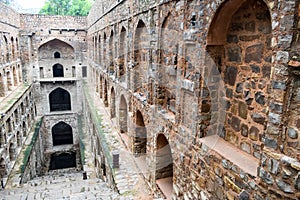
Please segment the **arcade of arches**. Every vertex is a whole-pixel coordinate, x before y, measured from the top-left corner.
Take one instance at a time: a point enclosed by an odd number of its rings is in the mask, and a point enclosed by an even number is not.
[[[31,140],[32,153],[23,167],[24,171],[15,179],[24,182],[56,169],[85,170],[86,162],[84,155],[89,155],[97,177],[106,181],[119,191],[116,172],[125,157],[122,151],[129,152],[153,198],[180,199],[300,199],[300,193],[300,91],[299,75],[300,63],[300,11],[299,0],[280,1],[268,0],[189,0],[156,0],[140,1],[136,0],[112,1],[96,0],[87,17],[49,16],[19,14],[0,3],[0,9],[8,10],[7,22],[0,22],[0,115],[1,119],[0,140],[0,175],[4,185],[9,184],[9,177],[24,146],[25,140]],[[123,144],[114,146],[114,131],[121,139]],[[114,127],[104,130],[106,116]],[[88,149],[83,145],[88,142]],[[122,149],[121,154],[115,153]]]

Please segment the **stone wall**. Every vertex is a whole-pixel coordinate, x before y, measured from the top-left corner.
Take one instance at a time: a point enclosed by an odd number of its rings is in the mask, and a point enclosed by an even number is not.
[[[155,184],[164,168],[159,169],[158,136],[162,133],[167,140],[166,145],[170,149],[173,165],[173,175],[169,174],[173,181],[173,199],[249,199],[280,198],[297,199],[299,195],[298,182],[299,164],[297,116],[298,94],[297,78],[289,72],[288,63],[298,66],[296,52],[299,44],[297,40],[299,15],[298,1],[212,1],[207,2],[199,1],[124,1],[107,3],[108,8],[98,1],[88,17],[88,49],[90,72],[90,84],[95,86],[94,91],[110,110],[111,118],[115,117],[121,132],[129,137],[127,147],[137,156],[147,155],[145,161],[149,173],[145,173],[145,177],[151,184],[153,189],[158,189]],[[140,139],[140,118],[146,134],[146,146]],[[278,172],[286,170],[288,176]],[[242,163],[252,163],[246,167]],[[128,131],[124,126],[125,118]]]

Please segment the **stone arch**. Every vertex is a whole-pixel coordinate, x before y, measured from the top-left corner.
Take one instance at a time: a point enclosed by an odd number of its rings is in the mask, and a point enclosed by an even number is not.
[[[104,31],[103,40],[103,55],[102,53],[103,57],[102,56],[103,60],[103,64],[104,68],[106,68],[106,64],[107,60],[106,58],[107,56],[106,45],[107,47],[106,41],[107,43],[107,37],[105,32]]]
[[[14,142],[11,142],[9,145],[9,157],[10,161],[14,161],[16,158],[16,144],[15,146]]]
[[[108,107],[108,92],[107,90],[108,86],[107,81],[108,80],[104,79],[104,103],[105,107]]]
[[[18,73],[16,68],[14,65],[13,70],[13,80],[14,86],[17,86],[18,84]]]
[[[73,144],[73,134],[72,127],[68,124],[64,122],[61,121],[53,126],[51,130],[52,130],[52,136],[53,146],[69,144]]]
[[[114,118],[116,116],[116,112],[115,99],[115,91],[113,87],[111,89],[111,99],[110,108],[111,114],[111,118]]]
[[[50,112],[55,111],[62,111],[71,110],[71,100],[70,93],[66,90],[59,87],[58,87],[49,94]]]
[[[5,46],[5,50],[4,55],[5,53],[5,62],[9,62],[9,47],[7,38],[4,34],[3,38],[4,37]]]
[[[18,72],[19,74],[18,73],[19,82],[22,82],[22,70],[19,64],[17,66]]]
[[[58,63],[54,65],[52,67],[53,74],[53,77],[64,77],[64,68],[61,64]]]
[[[118,65],[118,73],[121,81],[125,81],[125,77],[122,77],[125,75],[126,71],[125,62],[126,64],[126,56],[127,52],[126,47],[126,30],[124,26],[123,25],[120,32],[119,43],[119,57],[117,65]]]
[[[109,74],[112,75],[113,75],[115,71],[114,66],[114,34],[113,30],[111,30],[108,43],[109,45],[109,55],[108,53],[109,61],[108,66]]]
[[[20,147],[22,146],[22,136],[20,132],[21,131],[17,131],[16,137],[18,138],[16,138],[17,142],[17,146]]]
[[[54,58],[61,58],[61,56],[60,52],[56,51],[55,53],[54,51]]]
[[[100,73],[100,85],[99,88],[100,86],[99,91],[100,98],[103,98],[103,77]]]
[[[102,50],[101,45],[101,36],[99,33],[98,40],[98,50],[97,48],[98,56],[98,60],[100,65],[102,61],[101,56],[101,51],[102,53],[101,48]]]
[[[139,110],[136,111],[135,126],[135,134],[133,144],[134,154],[137,156],[142,156],[146,154],[147,138],[147,132],[144,121],[144,118],[142,114]]]
[[[26,137],[27,133],[27,130],[26,123],[27,122],[23,121],[22,126],[23,137]]]
[[[123,133],[127,133],[128,131],[127,121],[128,115],[128,111],[126,99],[125,99],[124,95],[121,95],[120,99],[119,112],[119,120],[120,132]]]
[[[15,59],[15,44],[14,39],[15,38],[11,37],[11,47],[12,59]]]
[[[9,67],[6,73],[7,81],[8,90],[11,91],[13,86],[13,79],[12,75],[11,70]]]
[[[167,196],[171,196],[173,188],[173,161],[171,148],[169,143],[167,139],[164,134],[159,134],[156,139],[156,150],[155,154],[156,158],[155,179],[158,186],[162,189],[163,193]],[[163,183],[164,187],[160,187]],[[166,191],[165,188],[169,188]]]
[[[2,73],[0,73],[0,97],[4,97],[5,95],[5,88],[4,81]]]
[[[160,58],[160,66],[159,70],[162,77],[158,87],[159,87],[158,91],[161,92],[157,95],[160,97],[157,101],[159,105],[160,105],[165,109],[175,114],[176,110],[175,101],[176,103],[176,89],[172,86],[176,85],[177,69],[177,64],[178,42],[178,33],[175,28],[176,26],[174,22],[174,17],[169,13],[164,20],[162,24],[161,33],[160,47],[161,51]]]
[[[61,40],[57,39],[53,39],[51,40],[46,42],[41,45],[38,49],[38,53],[39,59],[49,59],[54,57],[53,52],[59,52],[61,57],[61,58],[68,59],[74,59],[75,57],[75,51],[72,45],[69,44]]]
[[[148,35],[148,31],[145,24],[142,20],[139,20],[137,25],[136,28],[134,38],[134,59],[133,57],[134,63],[135,73],[134,82],[134,86],[133,90],[136,92],[145,92],[143,88],[144,83],[147,78],[147,74],[148,67],[147,60],[149,44],[148,43],[149,40]]]
[[[250,154],[254,155],[258,155],[252,144],[258,143],[259,139],[262,135],[267,117],[264,111],[267,103],[267,87],[270,83],[271,57],[271,18],[269,9],[263,0],[253,0],[245,1],[233,0],[231,1],[226,1],[220,5],[211,23],[207,38],[207,51],[217,67],[221,77],[223,78],[226,91],[226,95],[225,100],[227,101],[226,114],[226,120],[223,127],[220,127],[218,134],[226,140]],[[210,93],[219,93],[218,89],[210,89]],[[239,134],[243,136],[243,141],[238,140]],[[212,107],[218,106],[212,100]],[[247,109],[255,106],[256,109]],[[217,72],[211,72],[212,75]]]
[[[0,178],[3,178],[6,174],[7,172],[5,159],[2,157],[1,156],[0,163]]]

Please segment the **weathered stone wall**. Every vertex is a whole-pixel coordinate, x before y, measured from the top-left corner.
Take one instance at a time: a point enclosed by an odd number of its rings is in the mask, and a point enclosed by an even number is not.
[[[88,16],[88,47],[91,84],[95,85],[95,92],[109,108],[112,118],[116,117],[121,131],[129,137],[127,147],[137,156],[146,149],[146,162],[149,172],[145,176],[155,190],[159,171],[159,156],[157,143],[159,134],[164,134],[172,153],[173,167],[173,199],[222,199],[245,198],[262,199],[266,198],[275,199],[281,198],[294,199],[299,198],[298,178],[299,168],[299,143],[297,123],[299,113],[296,108],[298,104],[298,93],[297,78],[288,71],[288,63],[299,66],[296,54],[299,42],[297,41],[299,14],[299,1],[211,1],[207,2],[199,1],[122,1],[104,5],[99,0]],[[147,136],[146,147],[141,139],[141,124]],[[241,163],[252,163],[247,168]],[[124,128],[125,118],[128,130]]]
[[[57,50],[63,58],[69,57],[69,62],[64,63],[69,70],[71,76],[73,66],[74,67],[77,75],[75,75],[81,77],[81,67],[86,65],[85,61],[87,48],[86,37],[86,17],[57,16],[39,15],[34,15],[22,14],[21,17],[22,53],[22,61],[26,67],[27,81],[30,81],[34,79],[38,79],[42,73],[46,74],[52,72],[52,68],[49,72],[51,62],[45,66],[47,59],[54,58],[54,54]],[[57,40],[63,43],[70,48],[61,48],[65,45],[54,45]],[[50,54],[48,55],[43,53],[44,50]],[[71,53],[68,49],[71,49]]]
[[[78,117],[76,113],[64,113],[60,114],[55,114],[45,115],[44,118],[42,125],[42,144],[44,155],[44,164],[43,173],[46,173],[50,168],[51,155],[54,154],[59,154],[65,152],[69,153],[72,152],[76,152],[76,168],[80,170],[82,167],[80,154],[79,141],[79,140]],[[73,142],[72,144],[58,145],[54,145],[53,142],[53,127],[57,124],[60,122],[63,122],[72,127],[72,132]]]

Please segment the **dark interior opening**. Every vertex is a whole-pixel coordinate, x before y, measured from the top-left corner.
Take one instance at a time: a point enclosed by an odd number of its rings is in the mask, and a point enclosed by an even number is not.
[[[64,77],[64,73],[63,66],[59,64],[55,64],[53,67],[53,77]]]
[[[73,144],[72,126],[71,128],[71,126],[63,122],[59,122],[59,123],[54,126],[53,126],[52,130],[52,134],[53,144],[54,146],[59,145],[69,144]]]
[[[71,106],[70,95],[66,90],[59,88],[56,89],[50,93],[49,97],[50,103],[50,111],[62,111],[71,110]]]
[[[50,170],[63,169],[68,168],[72,168],[76,167],[76,153],[74,152],[69,152],[71,153],[54,154],[51,155],[51,157]]]
[[[55,52],[54,54],[54,58],[60,58],[61,57],[59,52]]]

